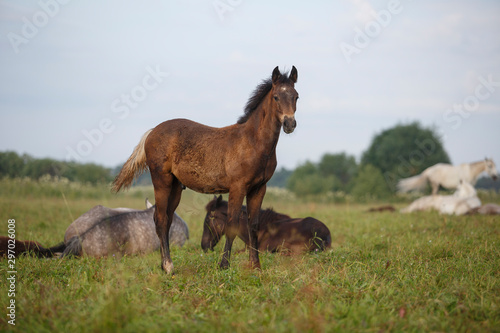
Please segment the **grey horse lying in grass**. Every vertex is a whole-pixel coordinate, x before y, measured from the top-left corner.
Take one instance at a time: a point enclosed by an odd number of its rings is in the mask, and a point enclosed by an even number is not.
[[[155,230],[155,224],[153,218],[155,208],[146,200],[147,210],[136,210],[128,208],[117,208],[113,209],[101,206],[96,206],[78,218],[67,228],[64,239],[66,245],[62,257],[73,255],[77,256],[84,255],[98,257],[117,255],[147,254],[156,250],[160,247],[160,242]],[[175,213],[169,235],[170,244],[182,246],[189,237],[188,225]]]

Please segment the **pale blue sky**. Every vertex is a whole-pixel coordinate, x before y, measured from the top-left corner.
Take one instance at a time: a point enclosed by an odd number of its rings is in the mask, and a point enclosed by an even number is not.
[[[325,153],[347,152],[359,158],[375,134],[394,125],[419,120],[424,126],[434,126],[442,136],[453,163],[471,162],[488,156],[500,163],[500,1],[370,1],[360,0],[300,2],[227,0],[189,1],[16,1],[0,1],[0,151],[9,150],[32,155],[114,166],[126,160],[144,132],[165,120],[181,117],[218,127],[233,124],[241,114],[249,95],[261,80],[269,77],[275,65],[288,70],[295,64],[300,74],[296,88],[300,95],[296,117],[298,125],[293,135],[282,134],[278,146],[278,166],[293,168],[306,160],[317,161]]]

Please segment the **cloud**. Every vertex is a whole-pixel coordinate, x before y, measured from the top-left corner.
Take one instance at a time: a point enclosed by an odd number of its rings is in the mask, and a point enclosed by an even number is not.
[[[9,46],[0,55],[0,109],[4,131],[1,136],[2,148],[64,158],[64,147],[82,140],[81,130],[95,127],[101,118],[111,116],[110,103],[141,82],[146,66],[158,65],[172,75],[125,119],[116,123],[116,129],[87,160],[108,165],[126,160],[144,130],[170,118],[183,117],[215,126],[233,124],[240,115],[250,93],[261,80],[267,78],[276,65],[289,70],[293,64],[299,69],[298,91],[301,97],[297,113],[299,125],[294,136],[284,136],[279,149],[287,153],[280,162],[289,165],[329,150],[361,151],[374,131],[390,127],[402,120],[421,120],[424,124],[442,121],[442,113],[474,92],[479,76],[492,75],[500,81],[498,66],[500,46],[499,2],[485,1],[479,5],[466,0],[429,2],[401,1],[404,10],[392,19],[390,24],[348,65],[338,47],[341,41],[352,42],[357,28],[362,29],[375,18],[374,13],[388,7],[387,1],[351,0],[347,2],[273,2],[265,5],[246,2],[230,13],[231,18],[221,23],[209,2],[164,3],[143,5],[132,2],[112,3],[71,2],[17,55],[12,52],[5,37],[0,43]],[[39,8],[38,2],[19,1],[3,2],[0,12],[0,33],[3,37],[12,29],[20,30],[23,16],[29,17]],[[469,119],[481,123],[482,118],[499,112],[500,94],[496,91]],[[468,133],[464,124],[463,134],[479,146],[498,132]],[[10,134],[29,132],[38,140],[10,140]],[[31,126],[22,126],[19,119],[30,117]],[[460,150],[449,152],[460,156]]]

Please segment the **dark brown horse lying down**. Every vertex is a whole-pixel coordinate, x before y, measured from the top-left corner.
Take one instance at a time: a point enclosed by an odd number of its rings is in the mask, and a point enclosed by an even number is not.
[[[289,251],[293,253],[299,253],[318,250],[323,250],[331,247],[331,235],[327,226],[320,221],[311,217],[303,218],[292,218],[286,215],[274,212],[272,209],[260,210],[257,233],[258,245],[259,250],[266,250],[272,252],[285,251]],[[228,203],[222,200],[222,196],[219,196],[208,203],[206,207],[207,212],[204,223],[204,227],[201,246],[205,253],[208,249],[212,250],[225,232],[228,217],[227,215]],[[248,216],[245,205],[243,206],[239,221],[238,236],[248,247],[249,243],[248,220]]]
[[[0,257],[5,257],[9,254],[13,254],[17,257],[22,254],[26,254],[30,253],[40,258],[53,256],[57,252],[63,252],[65,245],[62,243],[51,248],[45,248],[39,243],[35,241],[23,241],[12,239],[8,237],[4,236],[0,236]],[[7,251],[10,249],[12,251]]]

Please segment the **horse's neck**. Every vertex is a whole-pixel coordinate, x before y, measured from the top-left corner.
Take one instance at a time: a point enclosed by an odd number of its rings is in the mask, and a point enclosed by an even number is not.
[[[263,153],[269,154],[273,152],[279,138],[281,128],[281,124],[277,119],[272,108],[272,104],[270,100],[270,94],[268,94],[264,100],[249,118],[245,124],[245,130],[249,132],[249,134],[253,136],[257,144],[258,145],[253,145],[257,148],[260,147],[263,149]]]
[[[482,173],[486,168],[485,163],[482,161],[478,161],[480,162],[475,162],[470,164],[471,179],[471,183],[474,183],[477,178],[481,172]]]

